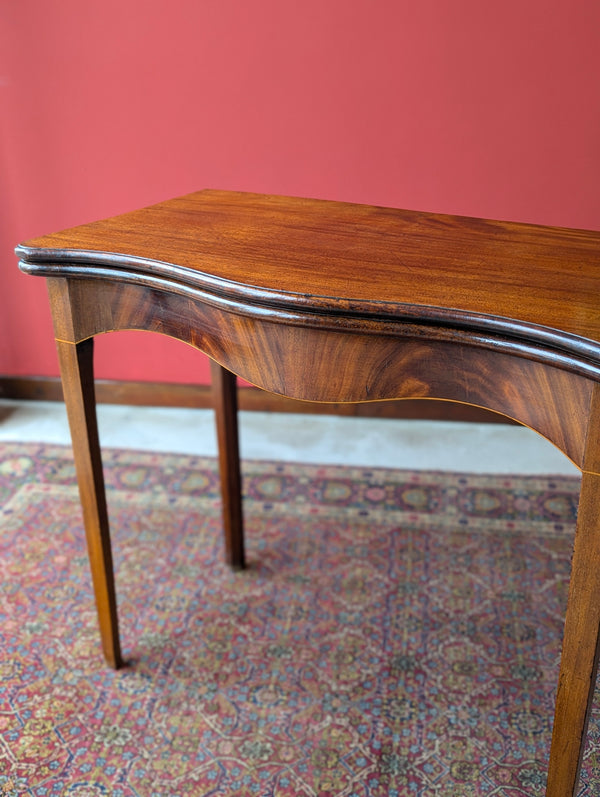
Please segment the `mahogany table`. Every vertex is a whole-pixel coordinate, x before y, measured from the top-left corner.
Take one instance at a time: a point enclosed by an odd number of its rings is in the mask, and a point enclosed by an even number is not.
[[[265,389],[288,397],[323,402],[355,402],[404,398],[435,398],[477,405],[505,414],[538,431],[567,455],[583,473],[565,625],[546,795],[553,797],[575,795],[598,661],[600,617],[600,298],[600,233],[455,217],[348,204],[210,190],[180,197],[137,211],[32,240],[17,248],[22,271],[47,278],[73,445],[104,653],[112,667],[122,666],[106,504],[96,421],[92,359],[94,335],[113,330],[140,329],[167,334],[193,345],[211,357],[219,441],[226,556],[232,566],[243,567],[244,558],[234,373]]]

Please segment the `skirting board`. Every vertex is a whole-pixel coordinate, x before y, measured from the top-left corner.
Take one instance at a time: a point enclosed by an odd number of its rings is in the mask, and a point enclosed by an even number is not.
[[[238,390],[238,401],[240,410],[257,411],[320,414],[424,420],[447,420],[486,423],[514,423],[506,417],[481,408],[444,401],[412,399],[354,404],[323,404],[289,399],[251,387],[241,386]],[[212,404],[211,387],[206,385],[107,380],[96,380],[96,399],[101,403],[147,406],[160,406],[198,408],[210,408]],[[0,399],[62,401],[62,389],[60,379],[55,377],[20,377],[2,376],[0,380]]]

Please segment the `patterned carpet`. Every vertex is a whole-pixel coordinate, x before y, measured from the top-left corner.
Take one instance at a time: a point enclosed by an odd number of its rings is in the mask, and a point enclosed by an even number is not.
[[[222,563],[217,475],[214,460],[121,451],[105,452],[124,652],[131,666],[116,673],[102,663],[70,450],[56,446],[7,444],[0,449],[0,795],[95,795],[177,797],[218,795],[388,797],[455,797],[543,795],[578,486],[577,479],[515,478],[248,462],[244,471],[249,570],[233,575]],[[600,794],[600,711],[593,711],[580,795]]]

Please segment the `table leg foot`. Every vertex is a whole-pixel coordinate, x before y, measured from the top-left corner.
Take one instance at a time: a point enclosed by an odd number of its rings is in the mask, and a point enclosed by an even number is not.
[[[211,359],[211,370],[212,388],[216,419],[221,486],[225,553],[225,559],[232,569],[239,570],[245,567],[244,535],[243,524],[241,478],[239,453],[236,376]]]
[[[116,669],[124,665],[120,648],[117,609],[109,526],[96,415],[93,367],[93,337],[77,344],[57,341],[64,396],[70,428],[94,590],[104,655],[109,665]]]
[[[600,475],[583,472],[566,616],[546,793],[547,797],[575,797],[585,743],[589,713],[593,697],[598,663],[600,619],[600,514],[598,503],[600,492]]]

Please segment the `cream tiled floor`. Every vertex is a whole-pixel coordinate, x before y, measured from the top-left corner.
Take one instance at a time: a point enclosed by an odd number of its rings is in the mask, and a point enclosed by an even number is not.
[[[241,412],[240,417],[241,454],[246,458],[333,464],[355,464],[360,466],[493,473],[577,475],[578,470],[552,445],[531,430],[516,426],[432,421],[413,421]],[[217,454],[212,411],[204,410],[99,405],[98,414],[102,446],[185,453],[210,456]],[[64,405],[52,402],[19,402],[0,400],[0,441],[70,443]]]

